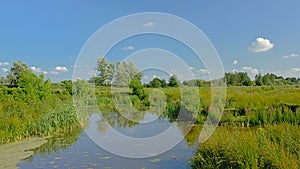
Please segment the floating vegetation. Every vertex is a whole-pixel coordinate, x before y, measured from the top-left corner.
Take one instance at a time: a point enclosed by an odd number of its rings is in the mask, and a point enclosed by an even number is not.
[[[151,161],[149,162],[156,163],[162,160],[159,158],[155,158],[151,160],[149,160]]]
[[[111,158],[113,157],[107,156],[103,157],[100,157],[101,160],[106,160]]]

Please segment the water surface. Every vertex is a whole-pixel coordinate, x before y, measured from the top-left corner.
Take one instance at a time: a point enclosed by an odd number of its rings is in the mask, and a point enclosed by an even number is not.
[[[137,159],[122,157],[111,153],[98,146],[88,136],[84,130],[77,130],[48,139],[48,142],[35,150],[35,154],[29,158],[21,161],[16,165],[21,169],[46,168],[91,168],[118,169],[122,168],[126,169],[141,168],[139,169],[158,168],[169,168],[173,169],[180,168],[190,168],[190,159],[194,152],[196,138],[199,130],[199,126],[194,126],[188,136],[174,147],[165,153],[146,158]],[[152,113],[147,112],[140,118],[140,122],[131,122],[122,118],[120,114],[116,113],[109,113],[109,117],[102,117],[102,120],[97,120],[98,129],[93,131],[95,135],[103,135],[109,133],[111,129],[105,125],[103,119],[109,123],[114,129],[125,135],[132,137],[137,137],[144,138],[154,136],[162,132],[172,125],[178,128],[178,131],[185,133],[187,129],[186,125],[182,123],[170,123],[167,117],[159,116],[159,117]],[[90,130],[95,123],[90,125],[85,130]],[[143,121],[147,121],[147,123],[143,123]]]

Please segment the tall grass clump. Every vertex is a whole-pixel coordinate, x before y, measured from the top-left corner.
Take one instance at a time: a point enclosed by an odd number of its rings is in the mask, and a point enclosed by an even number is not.
[[[60,105],[57,109],[50,111],[45,115],[40,118],[38,122],[34,125],[32,130],[36,133],[33,134],[44,136],[52,135],[51,134],[68,130],[71,130],[80,126],[80,123],[73,105],[71,104]]]
[[[199,145],[199,147],[192,159],[192,168],[217,168],[221,169],[232,168],[284,168],[293,168],[298,169],[300,166],[300,139],[299,126],[287,123],[275,125],[267,125],[263,128],[240,128],[228,127],[218,128],[210,139],[204,143]]]

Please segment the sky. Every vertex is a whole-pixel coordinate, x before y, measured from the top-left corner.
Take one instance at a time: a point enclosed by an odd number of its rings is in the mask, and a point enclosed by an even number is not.
[[[20,60],[26,63],[35,72],[39,73],[43,72],[53,81],[59,81],[65,79],[72,79],[76,61],[87,42],[95,32],[116,19],[132,14],[146,12],[156,12],[165,13],[177,16],[186,20],[202,31],[214,47],[226,72],[239,71],[246,71],[252,78],[258,73],[264,74],[269,72],[284,76],[293,76],[300,77],[300,9],[300,1],[296,0],[279,1],[269,0],[260,0],[242,1],[238,0],[218,1],[214,0],[206,1],[192,0],[188,1],[172,0],[155,0],[147,1],[133,0],[129,1],[115,0],[88,0],[42,1],[34,0],[20,1],[14,0],[8,1],[2,0],[0,6],[0,75],[6,75],[5,72],[10,69],[13,62]],[[193,60],[193,52],[187,50],[184,44],[163,36],[158,38],[154,35],[145,35],[141,37],[128,37],[114,46],[107,54],[107,59],[115,63],[148,48],[158,48],[163,49],[162,55],[168,51],[180,57],[195,77],[200,78],[207,78],[207,71],[206,66]],[[160,26],[155,22],[149,22],[145,20],[144,27],[151,27]],[[149,55],[146,60],[151,61],[156,57]],[[143,72],[153,78],[158,75]],[[169,70],[176,75],[176,69]],[[184,79],[186,75],[178,73]],[[103,44],[110,39],[103,39]],[[123,31],[121,26],[118,31]],[[182,51],[187,51],[183,55]],[[88,65],[92,67],[96,65]]]

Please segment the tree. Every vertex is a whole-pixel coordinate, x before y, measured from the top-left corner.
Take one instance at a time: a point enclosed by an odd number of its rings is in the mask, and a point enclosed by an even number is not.
[[[178,80],[176,75],[171,75],[173,76],[170,76],[169,80],[169,84],[167,84],[171,87],[177,87],[178,85]]]
[[[168,86],[168,85],[165,79],[162,79],[161,82],[161,87],[164,88]]]
[[[145,92],[144,87],[138,79],[132,79],[130,82],[130,83],[129,87],[132,88],[132,94],[135,95],[136,95],[142,100],[146,97],[146,93]]]
[[[225,77],[227,84],[227,85],[236,86],[248,86],[252,85],[252,82],[250,78],[246,72],[236,72],[234,73],[225,73]]]
[[[255,84],[258,86],[262,86],[263,85],[262,76],[260,72],[259,74],[255,76]]]
[[[149,82],[149,87],[156,88],[162,87],[162,80],[161,80],[158,78],[153,78],[155,79],[151,79],[153,80]]]
[[[227,84],[227,85],[236,86],[238,85],[238,81],[237,74],[236,72],[234,73],[225,73],[225,77]]]
[[[137,79],[135,80],[141,81],[142,77],[143,74],[136,68],[133,62],[128,63],[124,62],[119,62],[117,65],[116,74],[116,78],[115,83],[119,86],[125,86],[129,85],[129,84],[132,79]]]
[[[252,84],[251,80],[247,73],[245,72],[239,72],[238,74],[237,72],[238,84],[241,86],[251,86]]]
[[[26,72],[29,72],[27,73],[32,72],[28,66],[24,63],[20,61],[16,61],[18,62],[14,62],[10,70],[9,72],[8,70],[8,76],[7,74],[8,81],[11,86],[17,86],[19,82],[20,77],[21,79],[20,72],[28,71]]]
[[[271,85],[272,84],[271,81],[269,73],[265,74],[262,78],[262,81],[263,85]]]
[[[1,76],[0,81],[0,85],[7,85],[9,82],[7,77],[3,76]]]
[[[115,72],[114,68],[114,64],[112,63],[108,63],[107,59],[104,57],[100,57],[97,61],[97,66],[96,70],[100,73],[99,74],[97,77],[93,77],[90,81],[95,81],[93,82],[97,85],[106,85],[110,84],[113,78],[114,72]]]
[[[22,88],[26,95],[26,98],[23,98],[27,100],[27,101],[31,101],[36,99],[43,100],[51,96],[51,86],[50,79],[46,79],[48,80],[44,81],[44,74],[40,74],[39,76],[32,72],[27,70],[28,71],[22,71],[19,73],[20,77],[19,80],[18,87]]]
[[[66,91],[71,95],[73,94],[72,85],[73,85],[71,80],[63,80],[62,82],[65,86]]]
[[[73,82],[73,95],[81,97],[85,97],[89,96],[91,92],[91,87],[90,89],[89,83],[88,83],[84,80],[75,80],[77,81]]]

